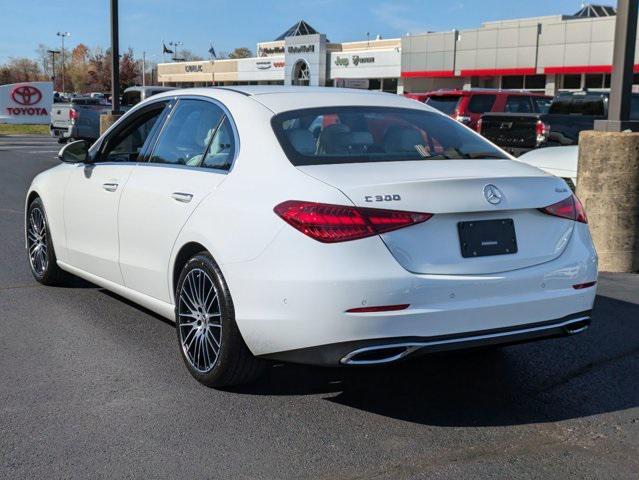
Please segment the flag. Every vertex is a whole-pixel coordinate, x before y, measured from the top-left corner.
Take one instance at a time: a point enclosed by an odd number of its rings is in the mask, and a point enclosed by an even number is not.
[[[210,46],[210,50],[209,48],[208,52],[211,58],[217,58],[216,53],[212,44],[211,42]]]
[[[173,54],[174,52],[166,47],[166,46],[163,42],[163,52],[161,53],[165,54],[170,53],[168,54]]]

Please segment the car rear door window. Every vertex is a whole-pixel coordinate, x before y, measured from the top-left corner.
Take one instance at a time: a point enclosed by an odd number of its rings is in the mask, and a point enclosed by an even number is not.
[[[480,114],[491,111],[496,99],[495,95],[477,94],[471,96],[468,106],[468,112]]]
[[[173,110],[162,132],[150,159],[150,163],[181,165],[196,167],[202,166],[202,162],[209,146],[215,137],[216,132],[224,117],[224,111],[217,105],[206,100],[184,99],[179,101]]]

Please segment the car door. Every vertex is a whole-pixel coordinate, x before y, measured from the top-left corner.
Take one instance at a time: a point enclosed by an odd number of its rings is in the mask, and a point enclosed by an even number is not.
[[[69,262],[73,266],[87,272],[119,284],[123,282],[118,262],[119,256],[119,245],[117,215],[123,189],[141,153],[151,137],[168,102],[164,101],[150,106],[138,112],[126,120],[97,146],[90,156],[91,162],[76,165],[70,177],[64,196],[64,218]]]
[[[229,115],[223,106],[211,99],[197,98],[181,98],[170,112],[154,147],[145,162],[136,165],[123,193],[119,212],[120,264],[125,286],[165,302],[170,302],[168,266],[170,255],[177,237],[190,215],[206,196],[210,195],[225,179],[234,159],[237,146],[237,135]]]

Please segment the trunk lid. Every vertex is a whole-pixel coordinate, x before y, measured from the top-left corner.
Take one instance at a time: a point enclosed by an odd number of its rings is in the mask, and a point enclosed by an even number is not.
[[[398,262],[410,272],[428,274],[488,274],[523,268],[549,261],[561,255],[572,232],[574,222],[543,214],[537,210],[568,197],[571,193],[562,180],[547,174],[536,168],[510,160],[492,160],[458,160],[363,163],[305,166],[297,167],[310,176],[339,189],[357,206],[430,213],[435,215],[426,222],[384,234],[381,237]],[[462,257],[458,222],[513,219],[518,249],[517,253],[469,258]],[[488,185],[494,185],[504,194],[499,204],[488,203],[483,190]]]

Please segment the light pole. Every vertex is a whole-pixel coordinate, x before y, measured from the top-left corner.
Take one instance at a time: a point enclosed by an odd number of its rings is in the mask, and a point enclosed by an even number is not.
[[[61,37],[61,41],[62,49],[61,47],[62,63],[62,91],[64,94],[65,90],[65,58],[64,41],[65,37],[70,37],[72,33],[66,32],[57,32],[57,36]]]
[[[174,49],[174,54],[173,52],[174,58],[175,60],[176,58],[179,62],[179,58],[178,53],[179,55],[178,48],[179,46],[183,45],[183,42],[179,41],[175,42],[169,42],[169,45],[173,47]]]
[[[56,54],[60,54],[60,51],[56,50],[47,50],[47,53],[51,54],[52,58],[52,75],[51,79],[53,83],[53,87],[55,91],[55,56]]]
[[[112,65],[111,73],[112,91],[112,115],[116,115],[120,113],[120,91],[119,52],[119,39],[118,0],[111,0],[111,43]]]

